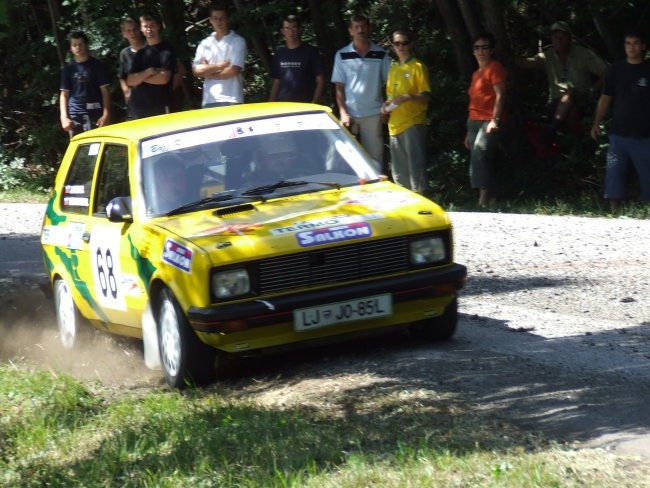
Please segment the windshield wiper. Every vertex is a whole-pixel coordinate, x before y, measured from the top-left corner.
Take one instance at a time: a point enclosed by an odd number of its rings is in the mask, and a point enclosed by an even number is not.
[[[187,203],[169,211],[164,215],[171,216],[187,212],[193,210],[204,208],[227,201],[239,199],[250,200],[260,200],[264,202],[266,200],[261,196],[255,196],[235,193],[231,190],[228,191],[217,193],[199,200]]]
[[[341,187],[340,183],[330,182],[311,181],[301,180],[282,180],[273,184],[256,187],[244,191],[241,195],[256,195],[273,192],[277,189],[284,188],[314,184],[326,186],[332,188],[340,189]]]
[[[272,193],[277,189],[297,186],[301,186],[309,184],[311,182],[303,181],[296,181],[282,180],[273,184],[260,186],[249,189],[241,193],[241,195],[258,195],[266,193]]]

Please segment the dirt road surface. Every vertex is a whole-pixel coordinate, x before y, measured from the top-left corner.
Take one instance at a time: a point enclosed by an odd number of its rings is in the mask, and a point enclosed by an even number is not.
[[[357,387],[396,387],[424,389],[455,397],[531,430],[542,430],[550,439],[650,458],[650,245],[650,221],[483,213],[451,213],[455,228],[456,260],[468,266],[469,280],[461,295],[459,331],[451,342],[426,345],[400,334],[281,356],[252,365],[249,373],[232,384],[243,391],[257,391],[261,401],[272,403],[307,403],[325,406],[335,395]],[[44,205],[0,204],[0,337],[0,362],[64,371],[82,380],[97,381],[117,389],[148,388],[162,385],[161,373],[145,369],[138,341],[119,340],[99,333],[92,335],[85,350],[73,356],[58,345],[51,304],[35,285],[43,276],[38,234]]]

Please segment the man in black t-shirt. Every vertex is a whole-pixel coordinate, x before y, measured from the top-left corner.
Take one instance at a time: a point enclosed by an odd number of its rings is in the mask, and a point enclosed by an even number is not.
[[[84,32],[73,32],[70,37],[70,49],[73,55],[73,60],[62,68],[60,88],[60,118],[62,128],[68,132],[70,137],[98,126],[110,124],[110,79],[103,63],[88,54],[88,38]]]
[[[121,31],[123,38],[129,42],[129,46],[123,48],[120,53],[119,60],[118,76],[121,89],[123,93],[127,109],[127,119],[134,119],[135,117],[131,100],[131,89],[127,83],[127,79],[130,72],[135,54],[146,45],[146,41],[140,29],[138,21],[130,17],[125,17],[121,22]]]
[[[602,93],[599,99],[591,132],[592,138],[596,139],[600,132],[600,127],[611,105],[613,105],[613,116],[609,134],[609,143],[605,181],[605,198],[609,199],[613,211],[618,210],[627,193],[626,183],[629,166],[633,165],[638,175],[641,189],[641,197],[644,202],[650,202],[650,62],[645,59],[647,45],[642,35],[632,31],[625,36],[625,46],[626,59],[613,64],[605,75]]]
[[[147,41],[147,45],[135,53],[130,72],[127,78],[127,83],[131,90],[131,100],[134,118],[140,118],[169,113],[172,102],[172,84],[174,75],[178,70],[178,65],[175,53],[172,45],[161,38],[161,23],[158,17],[152,14],[145,14],[140,17],[140,27]]]
[[[302,42],[301,38],[302,32],[302,27],[297,16],[289,15],[283,21],[281,30],[287,45],[278,48],[273,58],[271,73],[273,83],[269,97],[269,101],[292,101],[312,103],[319,103],[325,84],[324,69],[320,54],[315,47]]]

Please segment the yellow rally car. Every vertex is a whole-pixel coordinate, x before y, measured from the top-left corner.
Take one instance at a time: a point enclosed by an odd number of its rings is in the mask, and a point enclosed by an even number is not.
[[[82,317],[100,330],[143,339],[145,360],[149,367],[161,367],[168,384],[177,387],[210,381],[231,354],[252,354],[404,325],[426,339],[448,339],[457,325],[457,291],[464,283],[467,268],[453,262],[451,223],[439,205],[392,183],[375,171],[372,161],[326,107],[311,104],[263,103],[182,112],[113,125],[83,133],[72,139],[59,170],[43,223],[41,239],[46,270],[53,289],[60,337],[65,347],[74,347]]]

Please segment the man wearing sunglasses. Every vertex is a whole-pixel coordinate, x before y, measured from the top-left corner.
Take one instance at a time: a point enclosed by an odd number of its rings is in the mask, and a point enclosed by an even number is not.
[[[390,139],[391,169],[393,181],[422,195],[427,187],[426,164],[427,109],[430,98],[430,88],[427,67],[413,55],[413,37],[410,31],[400,29],[392,32],[391,43],[398,61],[391,66],[386,87],[387,100],[382,106],[382,113],[388,115],[388,126]]]

